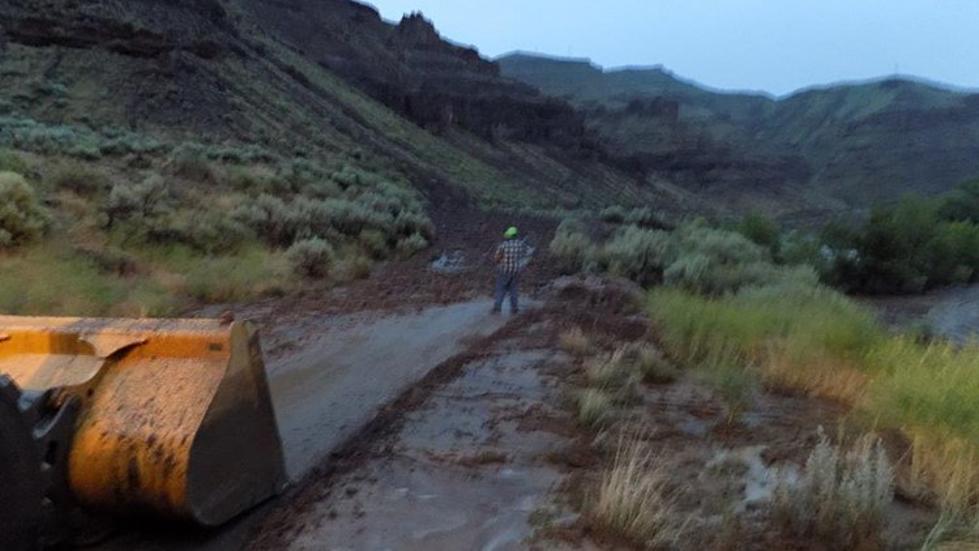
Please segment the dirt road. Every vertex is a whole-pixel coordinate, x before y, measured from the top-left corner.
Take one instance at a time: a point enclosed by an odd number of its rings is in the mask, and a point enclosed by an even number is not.
[[[534,530],[533,518],[550,505],[550,495],[563,475],[545,456],[568,445],[567,437],[537,429],[531,420],[567,415],[556,409],[557,374],[545,375],[548,368],[567,364],[554,349],[534,347],[533,339],[547,329],[539,325],[496,343],[477,358],[464,364],[458,377],[448,382],[414,410],[406,413],[399,429],[371,443],[361,465],[338,476],[313,481],[262,526],[254,549],[392,549],[415,550],[444,549],[523,549]]]
[[[442,362],[463,350],[468,342],[496,331],[504,324],[506,317],[490,315],[490,300],[478,300],[448,306],[432,307],[415,313],[379,318],[371,313],[303,321],[322,327],[322,331],[298,348],[271,360],[268,365],[271,390],[285,450],[288,473],[293,480],[300,478],[321,459],[358,431],[379,409]]]
[[[424,377],[434,368],[467,348],[468,344],[501,329],[511,318],[489,314],[491,303],[485,298],[450,305],[420,308],[412,312],[395,314],[372,312],[335,316],[305,316],[267,330],[276,351],[266,357],[273,402],[284,445],[288,474],[294,482],[306,475],[315,466],[326,466],[325,457],[356,434],[387,404]],[[157,526],[139,526],[120,531],[98,547],[104,550],[217,550],[241,548],[258,522],[268,513],[274,502],[215,532],[162,531]]]

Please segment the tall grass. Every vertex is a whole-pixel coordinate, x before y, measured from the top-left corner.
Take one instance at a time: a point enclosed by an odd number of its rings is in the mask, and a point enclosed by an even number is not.
[[[175,315],[195,304],[242,301],[287,290],[295,283],[283,253],[273,252],[254,244],[224,256],[201,255],[182,245],[143,249],[138,256],[142,272],[132,276],[109,272],[95,260],[77,253],[68,246],[45,244],[21,252],[0,254],[0,314],[24,315],[115,316],[139,317]]]
[[[170,311],[174,306],[163,288],[154,282],[145,280],[137,281],[106,274],[93,261],[74,255],[68,250],[53,246],[42,246],[20,253],[0,256],[0,313],[20,315],[76,315],[85,316],[162,314]]]
[[[657,289],[650,294],[649,309],[670,352],[682,361],[711,369],[742,369],[758,375],[766,385],[787,388],[842,401],[881,424],[902,429],[913,441],[912,468],[917,478],[934,490],[945,508],[963,513],[975,507],[979,492],[979,345],[957,348],[943,342],[923,344],[912,339],[888,334],[877,322],[872,313],[838,293],[822,287],[783,286],[753,289],[719,298],[709,298],[673,289]]]
[[[675,506],[675,494],[668,489],[667,482],[670,476],[667,465],[653,456],[648,447],[636,437],[620,439],[613,462],[609,469],[603,474],[592,512],[593,519],[601,528],[615,534],[624,536],[644,547],[659,547],[675,541],[683,530]]]

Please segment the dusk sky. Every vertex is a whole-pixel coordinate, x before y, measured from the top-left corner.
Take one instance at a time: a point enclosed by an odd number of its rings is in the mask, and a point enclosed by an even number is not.
[[[602,2],[581,0],[371,0],[386,19],[398,21],[404,13],[419,10],[432,19],[443,36],[457,42],[476,46],[485,56],[492,57],[518,49],[560,56],[587,57],[606,67],[661,64],[681,76],[716,88],[765,91],[779,95],[813,85],[886,76],[896,72],[963,87],[979,88],[979,0],[606,0]]]

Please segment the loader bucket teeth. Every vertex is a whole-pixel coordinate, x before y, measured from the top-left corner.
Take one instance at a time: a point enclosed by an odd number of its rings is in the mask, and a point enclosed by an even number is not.
[[[49,392],[54,405],[76,400],[80,407],[68,459],[68,484],[75,499],[82,505],[120,514],[143,513],[189,521],[206,526],[218,525],[280,492],[285,482],[284,459],[257,334],[249,323],[224,324],[216,320],[130,320],[0,317],[0,370],[26,392]]]

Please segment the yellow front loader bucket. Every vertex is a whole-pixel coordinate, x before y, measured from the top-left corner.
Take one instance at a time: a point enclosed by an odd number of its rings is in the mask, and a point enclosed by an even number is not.
[[[0,315],[0,375],[6,374],[26,396],[44,396],[51,407],[70,403],[77,414],[66,460],[67,483],[72,495],[81,505],[119,514],[146,513],[191,521],[204,526],[218,525],[279,492],[286,481],[281,442],[273,410],[258,337],[249,323],[224,324],[216,320],[128,320],[8,317]],[[57,457],[57,449],[41,450],[42,461]]]

